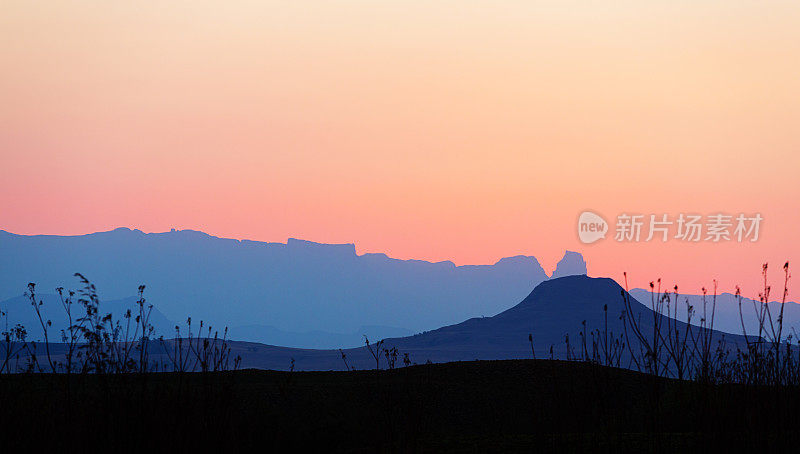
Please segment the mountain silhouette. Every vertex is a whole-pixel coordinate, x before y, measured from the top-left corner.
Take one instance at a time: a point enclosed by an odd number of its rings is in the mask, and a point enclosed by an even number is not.
[[[493,265],[455,265],[451,262],[430,262],[418,260],[398,260],[383,254],[370,253],[358,255],[353,244],[323,244],[291,238],[285,244],[218,238],[202,232],[188,230],[154,233],[121,228],[111,231],[76,236],[20,235],[0,231],[0,300],[20,295],[29,282],[36,282],[38,291],[52,293],[56,287],[75,288],[78,283],[71,275],[79,271],[95,284],[101,297],[108,301],[130,297],[142,283],[147,286],[145,297],[169,320],[181,323],[189,316],[217,327],[229,326],[232,333],[249,333],[257,325],[295,333],[320,331],[350,335],[365,326],[390,327],[372,334],[378,337],[396,336],[397,332],[420,332],[459,322],[472,317],[495,315],[521,300],[530,290],[548,277],[535,257],[519,256],[504,258]],[[241,339],[266,340],[263,336],[250,336]],[[304,343],[299,345],[330,346],[326,344]]]
[[[622,335],[624,328],[620,316],[625,308],[623,297],[624,290],[614,280],[576,275],[544,281],[537,286],[517,305],[492,317],[471,318],[463,322],[407,337],[384,339],[383,348],[396,347],[400,355],[408,353],[411,360],[417,363],[531,358],[532,354],[527,335],[532,334],[537,357],[546,358],[552,345],[555,358],[564,360],[567,355],[565,337],[569,336],[574,350],[579,351],[580,333],[585,328],[587,335],[595,330],[606,330],[611,335]],[[337,350],[308,350],[285,348],[256,344],[234,343],[234,350],[243,357],[243,367],[286,369],[293,358],[297,370],[320,370],[343,369],[343,362]],[[360,369],[375,368],[375,362],[366,347],[344,350],[350,365]],[[653,332],[653,312],[639,301],[631,300],[631,311],[643,332]],[[711,336],[715,343],[724,338],[732,347],[740,342],[742,337],[714,331]],[[682,331],[686,325],[678,321],[677,327]]]
[[[586,263],[581,254],[571,251],[567,251],[563,257],[558,263],[555,270],[552,275],[551,279],[575,275],[587,275],[587,270]]]
[[[492,317],[471,318],[462,322],[414,335],[383,339],[382,348],[396,349],[400,366],[405,354],[414,363],[514,359],[530,358],[532,354],[528,336],[532,335],[538,358],[549,358],[551,348],[555,359],[568,358],[566,339],[571,339],[570,353],[580,355],[582,333],[586,333],[588,339],[592,332],[608,333],[609,337],[620,336],[624,331],[623,321],[620,316],[626,309],[623,296],[628,294],[614,281],[606,278],[592,278],[582,275],[576,275],[544,281],[537,286],[517,305]],[[284,370],[292,365],[297,370],[340,370],[344,368],[343,353],[350,368],[371,369],[376,367],[375,359],[366,347],[343,349],[307,349],[276,346],[253,342],[232,341],[230,355],[242,357],[241,367]],[[636,320],[641,331],[649,337],[654,331],[654,311],[632,298],[629,315]],[[743,344],[741,336],[714,331],[711,336],[714,345],[723,340],[729,348]],[[163,351],[157,348],[151,351],[151,360],[168,361]],[[633,350],[640,348],[632,333],[628,339]],[[27,302],[18,297],[14,302],[17,311]],[[682,332],[687,325],[677,321],[673,326]],[[699,338],[699,327],[690,327],[695,338]],[[381,367],[386,367],[386,358],[380,353]],[[64,349],[57,345],[51,350],[57,354]],[[623,360],[621,367],[632,367],[630,361]],[[372,349],[379,337],[370,338]],[[36,321],[31,318],[30,323],[34,326]],[[109,304],[105,307],[121,306]]]

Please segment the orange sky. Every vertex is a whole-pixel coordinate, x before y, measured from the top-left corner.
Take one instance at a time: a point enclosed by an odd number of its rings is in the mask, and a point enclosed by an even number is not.
[[[355,242],[360,253],[378,251],[397,257],[489,264],[506,255],[535,254],[549,272],[566,248],[584,252],[592,274],[619,278],[626,269],[638,287],[659,276],[693,293],[716,277],[727,290],[736,282],[753,289],[763,260],[776,266],[799,256],[797,195],[800,164],[800,3],[794,1],[416,1],[58,1],[38,2],[5,0],[0,7],[0,229],[21,233],[77,234],[126,226],[149,232],[188,227],[227,237],[277,241],[295,237],[324,242]],[[765,217],[759,242],[752,244],[616,243],[612,239],[585,246],[577,240],[575,218],[586,208],[612,218],[620,213],[759,212]]]

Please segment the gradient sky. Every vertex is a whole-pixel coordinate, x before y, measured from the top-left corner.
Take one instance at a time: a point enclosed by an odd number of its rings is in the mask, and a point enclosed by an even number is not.
[[[592,275],[620,278],[626,269],[636,287],[658,277],[691,293],[715,278],[728,290],[737,282],[752,292],[764,260],[778,268],[787,260],[800,258],[798,197],[800,156],[800,3],[793,1],[463,1],[96,1],[2,1],[0,13],[0,229],[26,234],[79,234],[125,226],[150,231],[190,228],[228,237],[282,242],[290,236],[323,242],[354,242],[359,252],[386,252],[393,257],[489,264],[506,255],[535,254],[549,272],[566,249],[583,252]],[[613,218],[619,213],[760,212],[765,219],[759,242],[750,244],[619,243],[607,240],[587,246],[578,242],[575,222],[585,208]]]

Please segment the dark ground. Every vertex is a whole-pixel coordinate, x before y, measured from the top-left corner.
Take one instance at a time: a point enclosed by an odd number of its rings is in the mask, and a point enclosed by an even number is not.
[[[283,372],[252,370],[211,374],[150,374],[146,376],[8,375],[0,377],[0,447],[29,449],[38,444],[58,445],[64,450],[130,450],[140,448],[174,449],[181,452],[198,447],[258,451],[315,449],[327,451],[368,452],[484,452],[488,451],[559,452],[617,452],[758,451],[781,452],[795,451],[799,437],[800,390],[735,386],[709,386],[659,379],[626,370],[557,361],[510,360],[421,365],[388,371],[328,372]]]

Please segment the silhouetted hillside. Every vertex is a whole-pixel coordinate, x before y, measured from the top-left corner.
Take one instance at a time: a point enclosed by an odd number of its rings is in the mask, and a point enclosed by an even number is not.
[[[593,330],[607,331],[610,336],[621,337],[624,330],[620,316],[625,307],[622,296],[623,289],[613,280],[605,278],[591,278],[584,276],[570,276],[542,282],[517,305],[493,317],[473,318],[463,322],[412,336],[386,339],[383,346],[387,348],[397,347],[400,357],[407,352],[413,363],[511,359],[524,359],[533,356],[527,335],[532,334],[537,358],[549,358],[551,345],[555,359],[565,359],[567,355],[565,336],[570,335],[573,351],[580,353],[581,331],[585,332],[588,338]],[[242,367],[286,370],[294,358],[296,370],[340,370],[345,367],[338,350],[316,350],[284,348],[253,343],[232,342],[232,353],[242,356]],[[345,349],[350,366],[359,369],[375,368],[375,361],[366,348]],[[631,310],[644,333],[653,333],[653,312],[646,306],[632,299]],[[741,336],[715,331],[710,335],[714,344],[724,337],[731,347],[741,340]],[[677,321],[677,329],[684,330],[685,324]],[[620,365],[625,368],[631,366],[626,359]],[[635,344],[635,339],[631,333],[628,341]]]

